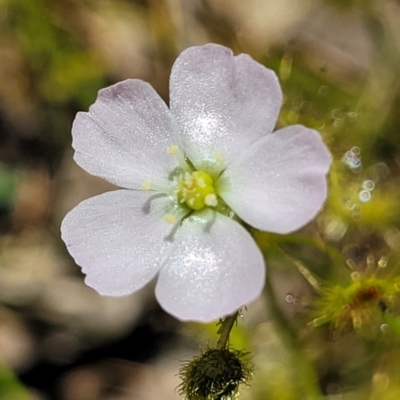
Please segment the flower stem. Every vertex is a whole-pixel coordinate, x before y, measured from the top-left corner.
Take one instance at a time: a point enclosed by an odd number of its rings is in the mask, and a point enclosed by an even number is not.
[[[235,313],[225,317],[221,322],[221,325],[218,331],[218,333],[220,336],[217,343],[216,347],[219,351],[227,347],[229,340],[230,333],[237,319],[239,312],[239,311],[235,312]]]

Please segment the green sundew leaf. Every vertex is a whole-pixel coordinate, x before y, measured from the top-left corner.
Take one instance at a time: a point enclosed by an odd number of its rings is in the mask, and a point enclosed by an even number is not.
[[[356,174],[348,171],[341,161],[336,161],[332,165],[329,177],[329,197],[325,206],[325,213],[332,213],[349,227],[354,226],[365,225],[378,227],[396,224],[400,221],[400,213],[398,205],[398,199],[400,195],[398,183],[395,181],[385,182],[379,185],[369,193],[362,188],[362,183],[368,175],[366,171]],[[368,197],[362,197],[366,193]]]

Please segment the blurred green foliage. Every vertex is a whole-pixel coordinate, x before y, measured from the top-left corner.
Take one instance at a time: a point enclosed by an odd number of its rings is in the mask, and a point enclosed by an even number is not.
[[[16,173],[12,172],[8,169],[0,164],[0,208],[7,210],[11,209],[14,199],[14,197],[19,178]]]
[[[16,378],[9,368],[2,364],[0,364],[0,400],[33,400],[32,396],[31,396],[20,382]]]
[[[63,103],[73,100],[79,101],[81,107],[86,108],[94,101],[96,92],[104,85],[104,78],[105,70],[101,58],[89,51],[60,23],[67,21],[62,21],[58,7],[62,7],[62,3],[54,2],[53,4],[45,0],[3,0],[1,5],[5,10],[7,16],[4,28],[8,38],[19,46],[26,60],[30,73],[34,75],[33,81],[42,97],[48,102]],[[68,7],[72,7],[72,3],[64,5],[68,13]]]

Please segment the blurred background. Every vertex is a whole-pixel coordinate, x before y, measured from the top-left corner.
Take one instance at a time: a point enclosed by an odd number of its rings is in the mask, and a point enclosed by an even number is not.
[[[0,0],[0,399],[79,400],[178,399],[179,365],[216,341],[216,324],[181,324],[163,312],[154,300],[152,284],[130,297],[104,298],[83,284],[84,277],[61,243],[59,228],[63,216],[81,200],[110,189],[110,185],[85,173],[73,163],[70,130],[75,114],[94,102],[98,89],[129,77],[147,80],[168,103],[168,83],[171,66],[179,53],[189,46],[213,42],[228,46],[236,53],[243,52],[276,71],[282,83],[285,99],[278,126],[300,123],[319,130],[335,158],[330,177],[330,197],[318,218],[298,233],[282,237],[258,232],[253,233],[268,261],[268,282],[266,295],[247,307],[233,332],[231,345],[253,353],[254,376],[249,388],[242,389],[243,399],[294,400],[306,399],[397,400],[400,396],[400,330],[398,296],[400,283],[400,1],[393,0]]]

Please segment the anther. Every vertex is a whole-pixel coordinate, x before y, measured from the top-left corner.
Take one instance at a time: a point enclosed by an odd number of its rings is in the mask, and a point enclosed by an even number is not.
[[[222,157],[221,153],[218,152],[214,154],[214,156],[215,160],[219,163],[224,163],[224,160],[225,162],[223,155]]]
[[[169,223],[174,224],[176,221],[176,216],[172,214],[166,214],[164,217],[164,221],[165,221]]]
[[[142,185],[142,189],[145,190],[150,190],[151,188],[151,183],[152,185],[151,179],[150,181],[149,179],[145,181]]]
[[[167,151],[167,154],[174,155],[181,169],[185,171],[191,171],[191,169],[185,158],[184,154],[183,153],[180,149],[178,145],[174,144],[174,145],[169,146],[166,151]]]
[[[205,204],[210,207],[214,207],[218,205],[218,200],[215,194],[213,193],[206,195],[204,201],[205,199]]]
[[[170,154],[174,154],[179,150],[179,146],[175,145],[172,145],[167,148],[167,153]]]

